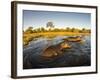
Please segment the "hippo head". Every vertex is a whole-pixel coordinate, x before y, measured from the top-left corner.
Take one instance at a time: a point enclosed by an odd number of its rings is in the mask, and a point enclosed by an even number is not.
[[[60,44],[60,48],[61,50],[65,49],[69,48],[68,49],[72,47],[68,44],[69,43],[63,42]]]

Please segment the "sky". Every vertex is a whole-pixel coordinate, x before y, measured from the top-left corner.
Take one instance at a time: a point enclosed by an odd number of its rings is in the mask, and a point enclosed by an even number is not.
[[[73,12],[64,12],[50,11],[43,11],[29,10],[23,10],[23,28],[26,29],[30,26],[34,28],[45,27],[46,27],[47,22],[52,21],[54,23],[55,27],[62,28],[70,27],[81,28],[88,28],[88,30],[91,26],[91,14],[89,13],[81,13],[77,12],[79,13]]]

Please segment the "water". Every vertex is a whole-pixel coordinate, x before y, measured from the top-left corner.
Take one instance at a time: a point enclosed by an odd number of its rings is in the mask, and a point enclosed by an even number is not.
[[[62,55],[58,56],[54,57],[56,58],[49,59],[45,59],[42,57],[41,56],[42,53],[44,49],[45,49],[49,46],[58,44],[63,41],[64,38],[67,38],[67,36],[58,36],[56,37],[51,39],[45,38],[38,38],[37,40],[29,42],[31,43],[25,47],[24,46],[23,53],[23,68],[25,69],[29,69],[44,68],[48,68],[63,67],[70,67],[85,66],[90,66],[91,64],[91,47],[90,36],[84,36],[83,40],[80,44],[80,42],[68,42],[68,45],[69,43],[72,47],[73,48],[64,50]]]

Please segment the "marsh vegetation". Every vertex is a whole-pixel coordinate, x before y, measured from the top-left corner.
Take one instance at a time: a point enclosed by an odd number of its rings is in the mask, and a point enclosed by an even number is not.
[[[29,44],[31,42],[29,41],[36,40],[38,38],[42,37],[49,38],[53,38],[59,35],[60,36],[75,36],[86,35],[90,35],[91,32],[90,29],[88,29],[82,28],[84,29],[71,28],[67,27],[66,29],[62,29],[52,28],[54,29],[50,28],[48,29],[50,30],[46,30],[46,29],[42,27],[42,28],[33,29],[33,27],[29,27],[27,30],[23,31],[23,44],[24,46]]]

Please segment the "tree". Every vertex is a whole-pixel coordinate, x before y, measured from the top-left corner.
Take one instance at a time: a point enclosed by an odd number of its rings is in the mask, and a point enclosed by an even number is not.
[[[71,32],[74,32],[75,30],[75,28],[73,28],[72,27]]]
[[[41,28],[38,28],[34,30],[38,31],[36,32],[41,32]]]
[[[84,28],[82,28],[82,32],[86,32],[86,29]]]
[[[42,26],[41,30],[42,32],[46,31]]]
[[[46,26],[48,30],[52,30],[54,27],[54,26],[53,22],[47,22]]]
[[[66,29],[67,32],[70,32],[71,29],[68,27]]]
[[[33,27],[29,27],[25,32],[26,33],[33,33]]]

